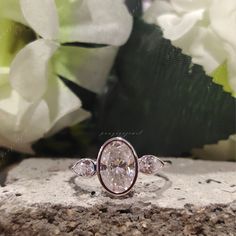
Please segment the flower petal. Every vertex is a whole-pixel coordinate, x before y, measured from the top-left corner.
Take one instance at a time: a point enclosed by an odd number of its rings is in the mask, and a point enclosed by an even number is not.
[[[191,11],[199,10],[207,8],[211,4],[212,0],[170,0],[170,2],[176,12],[181,13],[185,13]]]
[[[196,24],[197,22],[203,18],[203,13],[205,13],[201,10],[193,12],[189,13],[188,13],[182,16],[179,16],[174,13],[169,13],[162,15],[158,18],[157,22],[161,27],[163,29],[164,37],[169,39],[171,40],[175,40],[179,39],[189,32]]]
[[[236,36],[234,30],[233,30],[236,26],[236,1],[232,0],[223,1],[215,0],[213,5],[212,6],[209,10],[211,25],[214,31],[222,41],[223,43],[223,47],[227,53],[227,58],[226,58],[228,78],[229,83],[233,91],[232,95],[236,97],[236,69],[235,65],[236,61]]]
[[[105,44],[119,46],[126,42],[131,32],[132,28],[132,18],[127,9],[123,1],[124,0],[75,0],[65,1],[55,0],[58,7],[60,22],[60,42],[81,42],[90,43]]]
[[[19,128],[19,126],[24,115],[27,111],[31,105],[31,103],[23,99],[16,91],[12,89],[9,83],[8,77],[1,77],[1,81],[2,83],[0,87],[0,108],[1,116],[0,118],[9,117],[9,119],[2,120],[1,124],[2,124],[1,128],[5,128],[10,132],[6,132],[6,134],[9,133],[17,131]],[[1,130],[0,128],[0,132],[1,134]]]
[[[82,105],[80,99],[57,77],[55,77],[50,79],[50,81],[49,86],[44,98],[49,108],[50,114],[51,125],[50,130],[48,130],[49,134],[52,134],[65,127],[74,125],[75,122],[87,118],[88,113],[86,113],[86,116],[80,112],[81,107]]]
[[[19,96],[17,92],[13,90],[12,89],[9,85],[7,76],[4,80],[3,78],[0,78],[1,84],[5,80],[5,84],[0,85],[0,110],[2,110],[10,114],[15,115],[18,113],[19,109]]]
[[[236,71],[235,67],[236,61],[236,35],[232,29],[236,28],[236,4],[235,0],[229,0],[225,1],[217,0],[171,0],[166,3],[165,4],[169,6],[162,12],[157,8],[155,8],[155,4],[160,1],[159,5],[165,5],[163,1],[157,0],[155,2],[149,11],[151,11],[153,21],[155,14],[157,18],[157,23],[161,26],[165,38],[170,39],[173,45],[182,49],[183,53],[191,56],[193,62],[203,66],[207,74],[213,76],[213,80],[214,82],[223,86],[224,91],[231,92],[233,96],[236,96]],[[148,17],[152,17],[149,14]]]
[[[7,19],[21,23],[25,25],[27,25],[27,24],[21,11],[19,0],[1,0],[0,3],[0,16],[3,18],[7,18]]]
[[[59,22],[56,8],[55,1],[53,0],[20,0],[21,8],[24,16],[29,25],[41,36],[45,39],[54,39],[54,40],[58,38],[59,26]]]
[[[49,61],[51,57],[54,53],[57,48],[56,44],[52,42],[47,40],[40,39],[30,44],[29,44],[19,52],[13,61],[11,66],[9,78],[12,86],[20,95],[27,99],[31,101],[36,100],[42,96],[45,92],[47,87],[49,70]]]
[[[145,13],[143,17],[146,23],[153,24],[157,23],[157,18],[162,15],[166,13],[168,13],[172,12],[173,9],[170,3],[165,0],[156,0],[158,1],[154,1],[151,6]]]
[[[236,161],[236,134],[232,134],[227,140],[221,140],[217,142],[219,143],[206,145],[201,149],[195,149],[194,148],[193,153],[195,156],[199,156],[209,160],[210,159],[215,161],[218,160],[223,161],[223,160],[227,161],[231,160],[232,161]]]
[[[56,122],[54,126],[47,134],[47,136],[50,136],[56,133],[60,130],[69,126],[73,126],[87,119],[91,116],[91,113],[81,108],[71,113],[67,114]]]
[[[171,40],[173,45],[182,49],[184,53],[192,57],[192,61],[195,63],[203,66],[207,74],[211,74],[225,61],[226,55],[222,42],[212,30],[208,27],[203,26],[202,23],[203,21],[207,21],[206,17],[204,13],[205,11],[203,2],[198,2],[196,6],[192,6],[195,10],[180,15],[173,11],[173,9],[168,13],[161,15],[157,18],[157,21],[163,30],[164,37]],[[194,5],[194,0],[188,7],[188,2],[186,2],[186,11],[190,6],[191,4]],[[171,1],[179,4],[182,0],[178,1]],[[207,4],[205,1],[205,5]]]
[[[31,152],[30,144],[34,141],[42,137],[49,128],[49,115],[47,106],[45,102],[30,103],[25,100],[15,91],[11,87],[6,77],[5,83],[2,83],[0,87],[0,146],[7,147],[16,150],[26,152]],[[1,80],[5,79],[2,76]]]
[[[106,82],[107,78],[112,66],[117,52],[117,48],[112,46],[100,48],[82,48],[78,47],[62,46],[57,52],[54,57],[53,63],[54,63],[56,73],[61,76],[76,83],[81,86],[91,91],[98,93],[102,91]]]
[[[24,114],[19,113],[15,115],[10,114],[3,110],[0,110],[0,118],[1,124],[0,131],[0,135],[4,137],[4,138],[12,143],[18,144],[31,143],[43,137],[45,133],[49,130],[50,126],[49,113],[47,105],[44,100],[39,102],[32,105],[29,105],[27,110],[25,110]]]
[[[24,153],[30,154],[34,154],[34,152],[31,147],[31,143],[26,143],[22,144],[21,142],[21,144],[10,142],[12,141],[7,140],[0,135],[0,146],[3,147],[7,148],[8,149],[13,150]]]
[[[178,43],[176,44],[181,47],[186,54],[192,56],[192,61],[197,64],[202,65],[208,75],[209,75],[213,72],[225,61],[226,55],[222,42],[214,33],[210,28],[206,28],[200,27],[196,29],[196,33],[193,38],[189,37],[189,40],[193,39],[192,40],[192,44],[191,42],[187,43],[183,40],[182,44]]]
[[[1,101],[0,118],[0,124],[1,122],[0,131],[0,145],[17,150],[30,152],[30,144],[35,141],[42,137],[49,130],[50,126],[49,114],[47,104],[43,101],[31,104],[26,101],[18,95],[13,96],[9,95],[9,98]],[[6,105],[12,105],[16,108],[11,108],[11,111],[9,112],[10,108],[6,109]],[[16,94],[13,90],[11,94]],[[6,103],[4,107],[3,105],[4,101]],[[3,90],[3,88],[0,89]]]
[[[45,134],[50,128],[51,123],[50,120],[49,108],[47,104],[44,100],[42,100],[32,105],[25,114],[19,127],[19,132],[16,133],[16,139],[17,137],[19,143],[31,143],[36,141],[44,136]]]
[[[0,90],[0,123],[2,124],[0,127],[0,146],[11,148],[15,150],[26,152],[32,152],[31,144],[39,139],[52,134],[67,126],[71,126],[89,117],[89,113],[81,109],[81,102],[64,84],[58,77],[51,77],[47,92],[43,98],[43,99],[37,102],[29,103],[22,98],[13,91],[4,93],[5,88],[1,85]],[[10,94],[14,94],[14,96]]]
[[[222,0],[215,0],[213,5],[212,6],[209,10],[211,25],[213,29],[218,35],[221,38],[225,41],[228,42],[236,48],[236,35],[234,30],[231,30],[236,28],[236,1],[234,0],[220,1]]]
[[[236,62],[236,48],[234,48],[230,45],[225,44],[225,49],[228,53],[228,59],[227,63],[228,67],[228,72],[229,78],[228,76],[229,83],[233,91],[233,96],[236,97],[236,66],[235,68]]]
[[[1,86],[2,86],[8,83],[9,81],[8,82],[9,71],[10,71],[9,67],[0,67],[0,88],[1,90]]]

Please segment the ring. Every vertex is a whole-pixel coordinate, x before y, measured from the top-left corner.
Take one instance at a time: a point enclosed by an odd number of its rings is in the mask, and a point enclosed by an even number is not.
[[[138,173],[140,172],[144,174],[156,174],[165,166],[165,162],[159,158],[153,155],[145,155],[139,158],[138,157],[132,145],[126,140],[120,137],[116,137],[108,140],[102,145],[100,149],[97,157],[97,161],[87,158],[81,159],[73,165],[72,169],[76,175],[83,177],[91,177],[97,174],[99,180],[102,186],[109,194],[117,196],[121,196],[129,193],[135,184],[138,177]]]

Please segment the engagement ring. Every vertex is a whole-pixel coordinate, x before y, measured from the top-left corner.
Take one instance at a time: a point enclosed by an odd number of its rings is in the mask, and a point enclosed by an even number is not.
[[[101,184],[106,191],[111,194],[117,196],[121,196],[129,193],[135,184],[138,177],[138,173],[140,172],[144,174],[157,174],[164,166],[166,163],[159,158],[153,155],[145,155],[139,158],[138,157],[132,145],[126,140],[120,137],[108,139],[102,146],[98,154],[96,161],[92,159],[82,159],[75,163],[72,169],[78,176],[83,177],[91,177],[96,174]]]

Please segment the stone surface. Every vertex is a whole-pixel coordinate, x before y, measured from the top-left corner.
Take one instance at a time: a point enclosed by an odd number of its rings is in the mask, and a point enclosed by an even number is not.
[[[183,235],[236,235],[236,163],[202,161],[187,159],[163,159],[172,162],[169,168],[164,169],[156,176],[148,176],[140,175],[135,187],[135,191],[125,197],[113,198],[102,191],[97,178],[87,179],[77,178],[70,169],[75,159],[54,159],[32,158],[23,161],[8,170],[5,183],[1,183],[0,192],[0,235],[94,235],[156,235]]]

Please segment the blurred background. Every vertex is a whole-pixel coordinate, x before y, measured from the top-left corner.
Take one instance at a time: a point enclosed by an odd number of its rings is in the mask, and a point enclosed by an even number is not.
[[[155,154],[160,156],[191,157],[206,159],[236,161],[236,147],[235,143],[236,123],[235,97],[223,90],[221,86],[214,82],[210,76],[206,74],[202,66],[193,63],[191,57],[183,53],[181,49],[173,45],[170,40],[163,37],[163,31],[158,25],[146,22],[143,18],[143,14],[151,5],[152,1],[127,0],[126,4],[134,19],[134,25],[129,39],[119,50],[105,87],[101,93],[97,94],[86,89],[62,77],[63,82],[81,99],[83,108],[91,112],[90,118],[69,128],[65,128],[51,137],[41,139],[32,145],[36,156],[59,157],[90,157],[95,158],[100,145],[109,138],[117,136],[124,137],[132,143],[139,155],[148,154]],[[23,154],[1,147],[0,154],[1,165],[7,162],[30,156],[32,154]],[[84,47],[98,48],[102,46],[98,44],[85,44],[81,43],[77,46]]]

